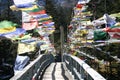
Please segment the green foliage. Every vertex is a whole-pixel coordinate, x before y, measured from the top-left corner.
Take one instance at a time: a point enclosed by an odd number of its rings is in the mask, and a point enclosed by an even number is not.
[[[98,18],[104,15],[104,13],[106,13],[111,14],[120,12],[120,8],[119,3],[120,5],[120,0],[91,0],[88,4],[88,11],[90,11],[94,14],[92,15],[96,17],[94,18]],[[99,1],[100,1],[100,2],[99,3]]]

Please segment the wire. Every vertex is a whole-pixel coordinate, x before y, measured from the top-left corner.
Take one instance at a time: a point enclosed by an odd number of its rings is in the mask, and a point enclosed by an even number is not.
[[[104,0],[104,2],[105,12],[106,14],[107,10],[106,0]]]

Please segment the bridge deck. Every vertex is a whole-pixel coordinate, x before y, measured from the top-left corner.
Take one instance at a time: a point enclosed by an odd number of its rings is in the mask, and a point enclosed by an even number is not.
[[[68,73],[67,69],[64,67],[63,66],[62,62],[54,62],[51,64],[50,65],[46,70],[43,76],[42,80],[73,80],[72,76]]]

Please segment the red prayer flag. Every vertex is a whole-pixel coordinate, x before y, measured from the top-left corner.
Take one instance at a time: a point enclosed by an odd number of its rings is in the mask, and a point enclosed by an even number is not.
[[[31,12],[28,14],[33,15],[44,14],[46,14],[46,11],[45,10],[41,10],[37,12]]]
[[[78,8],[82,8],[84,6],[81,4],[77,4],[76,7]]]

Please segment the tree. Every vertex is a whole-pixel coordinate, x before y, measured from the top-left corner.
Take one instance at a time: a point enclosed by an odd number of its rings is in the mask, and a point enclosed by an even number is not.
[[[119,3],[120,5],[120,0],[92,0],[86,5],[88,5],[88,9],[87,10],[92,12],[94,17],[97,18],[101,17],[102,16],[106,13],[111,14],[120,12],[120,8]]]

